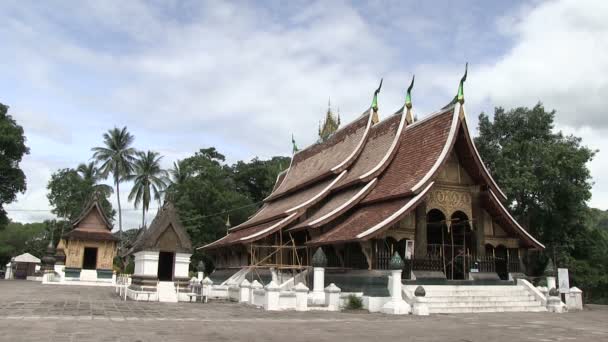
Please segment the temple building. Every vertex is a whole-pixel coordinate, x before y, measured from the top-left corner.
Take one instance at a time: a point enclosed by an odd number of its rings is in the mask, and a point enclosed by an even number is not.
[[[184,294],[187,291],[190,259],[192,252],[191,240],[181,222],[174,206],[171,202],[166,202],[151,223],[149,228],[141,228],[133,245],[127,254],[134,256],[135,268],[128,294],[130,298],[137,300],[156,300],[170,302],[184,301],[189,299],[184,295],[180,297],[179,293]]]
[[[64,257],[65,261],[58,258],[58,264],[65,263],[61,276],[61,280],[71,281],[94,282],[105,282],[112,283],[113,275],[113,262],[116,255],[118,239],[111,232],[112,226],[104,213],[98,200],[94,198],[79,217],[72,224],[74,229],[63,235],[57,247],[57,255]]]
[[[403,277],[407,279],[440,278],[447,280],[471,280],[482,274],[505,280],[525,272],[523,260],[529,251],[543,249],[543,245],[516,221],[506,208],[506,197],[482,161],[471,136],[464,100],[463,85],[466,75],[461,81],[457,96],[446,106],[415,121],[413,111],[410,85],[404,107],[380,121],[377,98],[380,87],[376,92],[371,106],[354,120],[319,142],[295,153],[288,169],[279,175],[273,190],[257,213],[243,223],[231,228],[226,236],[201,248],[212,257],[217,269],[238,268],[246,266],[303,269],[311,264],[311,256],[318,247],[322,248],[328,260],[328,267],[348,271],[366,271],[387,270],[392,255],[397,251],[405,261]]]

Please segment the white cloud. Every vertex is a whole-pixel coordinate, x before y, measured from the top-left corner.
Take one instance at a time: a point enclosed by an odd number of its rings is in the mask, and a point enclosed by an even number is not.
[[[532,107],[541,100],[547,110],[556,109],[556,127],[583,138],[583,144],[600,151],[589,165],[595,182],[591,205],[608,210],[608,183],[605,179],[608,172],[608,151],[602,150],[608,143],[605,133],[608,129],[608,117],[605,112],[608,107],[608,78],[604,77],[608,72],[608,21],[608,2],[585,0],[562,0],[539,3],[534,6],[525,6],[516,16],[499,19],[500,30],[514,40],[514,47],[497,61],[472,69],[468,93],[473,95],[474,105],[479,105],[484,101],[507,108],[522,106]]]

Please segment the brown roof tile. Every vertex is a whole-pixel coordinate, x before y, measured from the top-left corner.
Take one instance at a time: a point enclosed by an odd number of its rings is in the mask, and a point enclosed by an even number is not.
[[[395,197],[412,195],[412,188],[420,182],[434,166],[441,154],[447,142],[454,118],[452,107],[424,120],[406,127],[402,132],[398,149],[392,161],[379,178],[379,182],[370,193],[362,202],[366,203]]]
[[[396,114],[371,127],[370,133],[361,153],[353,165],[348,169],[348,173],[345,178],[338,183],[335,187],[340,187],[360,181],[359,178],[372,170],[382,161],[389,151],[392,144],[395,139],[401,120],[404,116],[400,114]],[[389,159],[385,160],[388,164]]]
[[[64,238],[71,240],[92,241],[119,241],[119,239],[113,235],[110,231],[88,231],[76,229],[64,234]]]
[[[235,231],[229,232],[229,234],[222,238],[210,244],[206,245],[200,248],[208,249],[226,246],[241,243],[252,242],[265,237],[275,232],[294,220],[297,214],[293,214],[286,218],[281,218],[270,221],[254,226],[245,228]],[[252,237],[251,236],[261,232],[265,233]]]
[[[273,219],[288,216],[288,210],[290,210],[307,202],[309,202],[300,209],[303,209],[312,205],[323,199],[324,195],[328,192],[331,184],[339,179],[338,177],[343,177],[343,174],[317,182],[306,188],[273,201],[268,202],[252,217],[247,221],[231,229],[232,232],[246,227],[250,227]]]
[[[271,200],[284,195],[308,184],[331,174],[340,172],[350,165],[355,159],[362,148],[371,124],[371,115],[367,112],[348,125],[334,133],[327,141],[315,144],[295,154],[289,169],[284,179],[276,190],[269,196],[267,200]]]
[[[330,221],[334,218],[345,212],[357,204],[371,189],[376,182],[374,179],[373,181],[367,184],[361,184],[333,194],[313,213],[308,216],[306,220],[288,230],[293,231],[303,229],[307,227],[317,227]]]
[[[357,240],[357,235],[362,233],[371,227],[381,222],[407,203],[411,198],[404,198],[391,201],[375,203],[368,205],[359,207],[350,212],[346,215],[346,219],[328,231],[308,242],[309,245],[319,245],[352,241]]]

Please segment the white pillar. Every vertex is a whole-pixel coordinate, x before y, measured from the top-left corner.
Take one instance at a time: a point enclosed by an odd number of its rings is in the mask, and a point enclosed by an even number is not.
[[[324,289],[325,293],[325,303],[329,311],[339,311],[340,309],[340,297],[341,289],[337,287],[334,283],[332,283]]]
[[[550,290],[554,288],[558,288],[556,286],[556,278],[552,276],[547,276],[546,279],[548,290]]]
[[[324,277],[324,267],[313,267],[313,283],[312,302],[317,305],[322,305],[325,301],[325,293],[324,289],[325,287],[324,282],[325,284]]]
[[[240,287],[240,291],[239,300],[240,303],[249,301],[250,289],[250,282],[246,279],[244,279],[239,286]]]
[[[392,314],[399,315],[408,314],[412,311],[410,305],[405,302],[402,298],[402,285],[400,280],[402,269],[393,269],[391,272],[392,279],[391,284],[391,300],[385,304],[382,308],[382,312],[388,314]]]
[[[204,272],[199,272],[201,271],[197,272],[197,277],[198,281],[202,281],[204,278]]]
[[[279,310],[279,293],[280,289],[278,285],[272,280],[265,288],[266,293],[265,298],[264,309],[268,311],[274,311]]]
[[[309,288],[304,285],[304,284],[300,282],[294,288],[294,289],[296,293],[296,311],[307,311],[308,309],[308,294]]]

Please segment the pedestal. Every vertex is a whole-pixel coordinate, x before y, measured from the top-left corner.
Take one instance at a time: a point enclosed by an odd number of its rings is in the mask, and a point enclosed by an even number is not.
[[[250,288],[250,282],[246,279],[244,280],[243,280],[239,286],[240,287],[239,300],[240,303],[247,302],[249,302]]]
[[[340,309],[340,297],[341,289],[337,287],[333,282],[329,286],[324,289],[325,295],[325,303],[329,311],[339,311]]]
[[[279,310],[279,293],[280,289],[278,285],[272,280],[265,288],[266,294],[265,298],[264,309],[268,311],[274,311]]]
[[[308,296],[309,288],[307,287],[302,283],[298,283],[294,288],[294,290],[296,293],[296,311],[308,311]]]
[[[411,307],[402,298],[402,293],[401,274],[402,270],[391,270],[391,277],[392,278],[391,285],[391,300],[384,305],[381,310],[383,313],[399,315],[408,314],[411,312]]]

